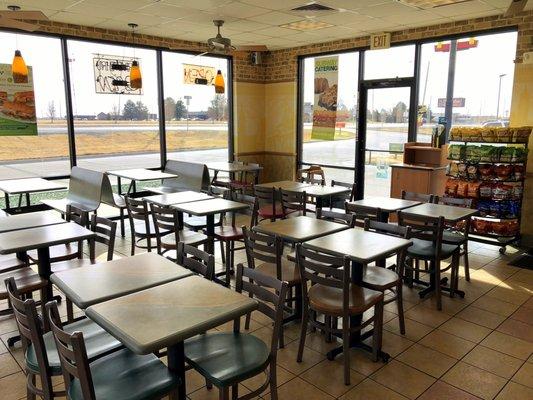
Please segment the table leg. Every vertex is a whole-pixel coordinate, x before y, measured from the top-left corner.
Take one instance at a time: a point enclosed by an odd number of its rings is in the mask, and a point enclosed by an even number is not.
[[[378,216],[378,220],[379,222],[388,223],[389,221],[389,217],[390,213],[387,211],[381,211],[379,215]],[[376,262],[376,266],[385,268],[386,266],[386,259],[381,259],[383,260],[379,260]]]
[[[50,252],[49,247],[46,247],[37,249],[38,257],[38,272],[41,277],[49,281],[48,285],[45,291],[45,299],[40,300],[45,302],[50,300],[53,296],[52,285],[50,281],[49,282],[50,277],[51,273]]]
[[[316,209],[322,209],[323,205],[323,198],[322,196],[318,196],[315,198],[316,204]]]
[[[5,209],[7,212],[10,208],[10,202],[9,195],[8,193],[4,193],[5,203]]]
[[[25,194],[26,198],[26,205],[29,206],[30,206],[30,193],[28,192]]]
[[[214,220],[215,216],[214,214],[210,214],[206,216],[206,232],[209,239],[206,248],[207,246],[207,252],[214,255],[215,254],[214,249],[214,224],[215,226]]]
[[[172,400],[186,400],[186,390],[185,369],[184,342],[180,342],[167,348],[167,352],[168,362],[168,367],[180,380],[180,384],[175,392],[171,393],[169,397]]]
[[[117,177],[117,185],[118,185],[117,189],[117,193],[120,195],[122,195],[121,178],[122,177]]]

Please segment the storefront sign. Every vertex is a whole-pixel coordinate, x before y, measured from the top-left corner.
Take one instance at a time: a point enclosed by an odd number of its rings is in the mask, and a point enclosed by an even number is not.
[[[216,71],[214,67],[197,65],[187,64],[183,64],[184,78],[184,84],[214,85],[214,80],[216,75]]]
[[[11,64],[0,64],[0,136],[8,136],[37,135],[37,129],[35,103],[33,83],[32,67],[28,67],[28,83],[14,83],[11,70]]]
[[[465,107],[465,98],[453,98],[453,106],[454,108]],[[438,98],[438,107],[443,108],[447,107],[446,106],[446,98]]]
[[[119,94],[142,95],[142,89],[134,89],[130,87],[129,82],[130,67],[133,61],[137,60],[142,72],[142,67],[140,59],[131,57],[96,54],[93,60],[93,67],[95,79],[95,92],[98,94]]]
[[[469,40],[463,41],[458,41],[456,47],[457,51],[470,50],[468,49],[476,48],[478,45],[478,40],[474,38],[470,38]],[[435,52],[450,52],[451,46],[450,42],[446,43],[438,42],[434,47]]]
[[[311,139],[324,140],[334,140],[337,114],[338,80],[338,56],[318,58],[315,60],[314,93],[313,121]]]
[[[391,34],[389,33],[381,33],[379,34],[375,34],[371,35],[370,40],[370,48],[371,50],[378,49],[385,49],[390,47]]]

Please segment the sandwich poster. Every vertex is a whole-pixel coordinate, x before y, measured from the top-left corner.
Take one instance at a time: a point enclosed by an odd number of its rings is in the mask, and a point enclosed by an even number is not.
[[[32,68],[28,67],[29,72],[28,79],[28,83],[14,83],[11,68],[11,64],[0,64],[0,136],[8,136],[37,135],[37,130],[35,101],[33,83]]]
[[[312,128],[311,139],[320,140],[334,140],[337,115],[338,77],[338,56],[328,57],[315,59],[314,90],[313,123]]]

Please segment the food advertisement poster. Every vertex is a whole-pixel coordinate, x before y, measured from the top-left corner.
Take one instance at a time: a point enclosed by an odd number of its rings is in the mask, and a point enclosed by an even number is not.
[[[130,67],[134,59],[138,62],[142,72],[142,66],[141,59],[132,57],[109,55],[95,54],[93,58],[93,67],[95,83],[95,93],[100,94],[116,94],[139,95],[143,94],[142,89],[136,89],[131,87],[129,83]]]
[[[338,56],[328,57],[315,59],[314,90],[313,123],[312,128],[311,139],[320,140],[334,140],[337,115],[338,77]]]
[[[214,80],[216,76],[216,71],[214,67],[188,64],[183,64],[184,78],[184,84],[193,84],[210,85],[214,85]]]
[[[8,136],[37,135],[37,129],[35,103],[33,83],[32,68],[28,66],[28,83],[14,83],[11,68],[11,64],[0,64],[0,136]]]

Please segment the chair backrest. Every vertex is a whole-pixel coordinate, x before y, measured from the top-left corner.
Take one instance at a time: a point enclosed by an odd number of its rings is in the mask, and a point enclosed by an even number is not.
[[[37,312],[35,303],[33,299],[26,299],[24,302],[18,290],[14,278],[12,277],[5,280],[6,289],[20,335],[24,354],[31,343],[36,356],[42,385],[42,389],[45,394],[45,398],[52,398],[52,390],[51,372],[43,337],[43,328]]]
[[[117,223],[106,218],[100,217],[95,214],[91,215],[91,230],[96,233],[95,242],[103,244],[107,246],[107,261],[111,261],[113,257],[116,235]],[[90,249],[90,258],[93,262],[96,258],[96,246],[91,244]]]
[[[201,275],[208,280],[214,280],[215,264],[215,260],[214,256],[193,246],[181,242],[178,243],[177,256],[177,263],[182,266],[192,271]]]
[[[356,183],[351,183],[333,180],[331,182],[331,186],[339,186],[343,187],[348,188],[350,189],[350,193],[345,195],[346,200],[349,201],[354,201],[356,193]],[[339,197],[343,195],[335,195],[335,197]]]
[[[409,200],[418,201],[425,203],[438,203],[438,196],[432,195],[434,194],[426,194],[402,190],[401,194],[401,198],[405,200]]]
[[[407,226],[402,226],[394,224],[386,223],[373,220],[367,218],[364,222],[364,230],[386,235],[391,236],[399,237],[408,239],[411,235],[411,227]],[[400,277],[404,277],[404,263],[406,251],[404,248],[404,250],[397,252],[397,256],[396,260],[395,269],[397,273]]]
[[[110,180],[108,175],[104,174],[102,185],[102,200],[101,198],[102,203],[115,207],[120,207],[118,208],[124,207],[123,199],[118,194],[114,194]]]
[[[127,195],[125,198],[129,221],[130,221],[130,228],[132,232],[135,232],[135,221],[141,221],[144,223],[147,234],[150,232],[150,226],[149,221],[150,211],[149,213],[147,202],[143,200],[139,200],[131,197]]]
[[[64,331],[61,325],[61,321],[56,301],[46,303],[46,309],[52,332],[55,341],[61,364],[65,387],[68,392],[74,378],[79,379],[82,395],[84,400],[96,400],[92,376],[89,366],[89,362],[82,332],[77,331],[73,333],[68,333]]]
[[[254,195],[256,198],[258,203],[258,207],[264,206],[272,207],[272,211],[271,215],[276,215],[276,189],[273,187],[265,187],[254,185]]]
[[[378,207],[373,207],[360,205],[348,202],[345,202],[345,212],[348,214],[353,214],[355,218],[355,224],[359,226],[364,226],[364,220],[367,218],[375,220],[379,219],[382,210]]]
[[[158,253],[162,255],[165,252],[169,250],[176,250],[179,239],[179,232],[181,228],[179,223],[178,212],[176,209],[168,207],[161,207],[153,203],[150,203],[150,209],[154,227]],[[175,237],[173,242],[166,242],[162,240],[163,236],[171,235],[172,233]]]
[[[266,263],[271,263],[276,265],[276,276],[280,279],[282,278],[281,265],[283,254],[283,240],[277,236],[254,232],[242,226],[246,255],[249,268],[256,268],[256,260]]]
[[[301,192],[296,192],[280,189],[280,195],[282,208],[285,215],[292,211],[300,211],[305,217],[307,206],[307,196],[305,191]]]
[[[433,242],[436,253],[436,257],[440,257],[443,235],[443,231],[445,227],[445,222],[444,217],[431,217],[423,216],[405,211],[397,211],[398,221],[398,225],[410,227],[410,233],[408,238],[414,238]]]
[[[258,300],[258,311],[273,320],[274,324],[271,341],[271,365],[276,366],[276,356],[283,322],[284,312],[284,305],[286,300],[288,289],[288,284],[279,280],[261,273],[251,268],[244,267],[241,263],[237,265],[236,290],[238,293],[247,292],[249,296]],[[237,319],[234,328],[238,333],[240,319]]]
[[[444,196],[440,198],[440,204],[453,206],[467,208],[472,208],[473,200],[474,199],[468,198],[457,198],[446,196]]]
[[[71,204],[67,204],[65,217],[67,221],[76,223],[79,225],[87,228],[89,224],[89,213]],[[61,260],[66,260],[83,257],[83,241],[77,241],[77,251],[69,255],[65,255],[60,257]]]
[[[455,198],[447,196],[443,196],[439,202],[444,205],[448,205],[457,207],[468,208],[473,208],[473,199],[469,198]],[[451,223],[445,222],[446,228],[450,229],[457,232],[461,232],[467,240],[469,235],[472,219],[469,217],[456,223]]]
[[[181,190],[206,191],[209,189],[210,181],[209,172],[205,164],[174,160],[167,160],[165,165],[164,172],[173,173],[177,175],[177,178],[169,178],[163,179],[163,186],[170,187]]]
[[[247,209],[239,211],[251,216],[249,227],[250,229],[257,225],[258,215],[258,203],[257,199],[253,196],[248,195],[239,193],[235,191],[227,191],[224,195],[225,199],[242,203],[246,204],[250,207]],[[237,212],[232,212],[231,223],[232,227],[236,225],[236,216]]]
[[[317,165],[313,165],[308,168],[297,170],[297,177],[299,181],[308,183],[326,185],[325,175],[323,169]]]
[[[351,228],[355,227],[356,219],[355,215],[351,214],[342,213],[321,208],[317,208],[316,215],[317,219],[320,219],[340,223],[347,225]]]
[[[218,186],[210,185],[208,191],[208,193],[209,195],[218,197],[225,196],[226,193],[231,191],[227,188]]]
[[[71,170],[69,185],[67,196],[69,203],[83,206],[83,209],[93,211],[99,207],[101,200],[102,188],[102,184],[104,177],[104,173],[79,167],[73,167]]]

